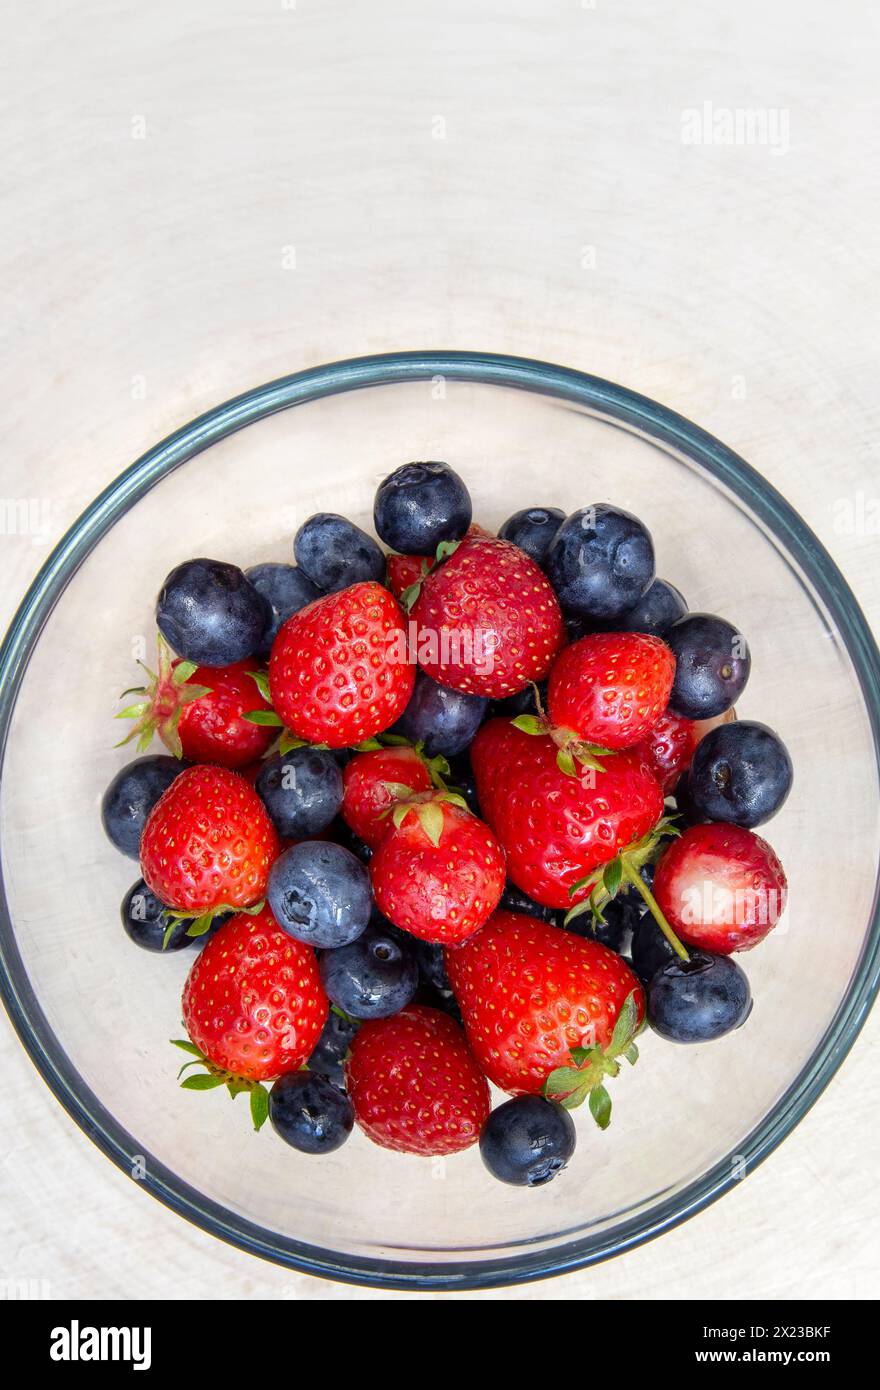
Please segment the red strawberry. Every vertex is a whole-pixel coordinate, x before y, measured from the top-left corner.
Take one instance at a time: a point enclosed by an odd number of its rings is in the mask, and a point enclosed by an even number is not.
[[[424,941],[451,945],[465,940],[481,927],[497,906],[505,885],[505,856],[491,829],[446,793],[438,792],[399,802],[391,815],[392,824],[370,861],[370,874],[377,907],[392,923]]]
[[[450,556],[425,578],[411,613],[418,626],[418,657],[420,665],[438,682],[457,690],[498,699],[519,691],[530,682],[544,678],[564,641],[564,627],[557,598],[540,568],[516,546],[495,537],[469,533]]]
[[[607,1075],[615,1075],[614,1066],[603,1068],[593,1050],[598,1050],[609,1062],[628,1051],[645,1015],[645,998],[638,979],[619,955],[597,942],[554,927],[535,918],[502,910],[495,913],[483,930],[462,947],[445,952],[445,962],[453,992],[460,1007],[469,1044],[481,1068],[493,1083],[513,1095],[546,1091],[558,1098],[583,1099]],[[568,1069],[583,1067],[581,1075],[549,1078],[560,1068]],[[617,1037],[614,1030],[630,995],[633,999]]]
[[[569,775],[558,767],[556,746],[549,736],[526,734],[505,719],[495,719],[482,726],[471,745],[471,758],[481,810],[506,851],[509,878],[535,901],[553,908],[569,907],[588,893],[568,895],[576,883],[650,831],[664,813],[662,788],[635,749],[608,755],[602,760],[603,771],[578,767],[576,775]]]
[[[671,844],[655,867],[653,893],[667,919],[684,942],[720,955],[750,949],[763,939],[775,925],[786,904],[787,884],[782,865],[770,845],[753,832],[735,825],[718,823],[693,825]]]
[[[681,774],[689,769],[694,753],[699,742],[712,728],[721,723],[731,722],[737,717],[732,707],[720,716],[702,721],[692,721],[676,714],[667,708],[647,736],[638,743],[638,749],[660,782],[666,796],[673,792]]]
[[[299,1068],[313,1052],[328,1016],[328,1004],[312,948],[292,938],[278,926],[268,906],[257,915],[239,915],[224,923],[206,944],[192,966],[183,991],[183,1018],[190,1037],[211,1064],[235,1076],[257,1081]]]
[[[408,787],[412,793],[429,791],[432,785],[431,774],[425,761],[413,747],[399,747],[383,748],[355,754],[344,768],[341,814],[347,825],[370,847],[375,849],[391,827],[390,817],[385,814],[399,798],[389,790],[388,784]]]
[[[445,1013],[419,1005],[411,1005],[393,1017],[364,1022],[354,1037],[345,1067],[347,1089],[360,1127],[375,1144],[397,1151],[427,1156],[452,1154],[475,1144],[490,1110],[489,1088],[458,1025]]]
[[[240,915],[223,924],[195,960],[184,987],[182,1003],[184,1022],[192,1043],[178,1040],[177,1045],[194,1057],[208,1072],[188,1076],[182,1084],[185,1088],[203,1090],[225,1084],[233,1096],[242,1091],[249,1091],[255,1128],[259,1128],[268,1114],[268,1094],[260,1082],[297,1069],[310,1057],[319,1039],[330,1010],[313,950],[281,930],[267,907],[257,915]]]
[[[386,570],[388,586],[397,599],[402,600],[406,590],[421,580],[435,564],[434,556],[403,555],[390,552],[386,558]]]
[[[379,583],[365,582],[325,596],[293,614],[281,628],[271,649],[269,680],[273,706],[285,725],[297,738],[335,748],[353,745],[388,728],[403,712],[412,693],[416,670],[408,654],[405,620],[396,600]]]
[[[140,854],[142,875],[151,891],[172,910],[199,917],[225,907],[248,908],[264,896],[269,870],[279,852],[278,837],[260,798],[244,778],[229,769],[203,764],[183,771],[160,798],[147,819],[141,842]]]
[[[241,661],[225,667],[208,667],[175,658],[164,638],[159,633],[157,674],[144,667],[151,681],[136,692],[147,697],[116,715],[137,720],[123,744],[138,735],[138,749],[144,752],[156,732],[175,756],[239,769],[264,755],[278,731],[247,720],[244,716],[254,711],[269,713],[270,707],[253,675],[260,676],[253,661]]]
[[[618,750],[635,745],[648,734],[666,708],[675,672],[675,659],[669,648],[657,637],[641,633],[591,633],[565,648],[554,663],[548,683],[547,704],[550,721],[559,730],[570,730],[576,739],[603,748]]]

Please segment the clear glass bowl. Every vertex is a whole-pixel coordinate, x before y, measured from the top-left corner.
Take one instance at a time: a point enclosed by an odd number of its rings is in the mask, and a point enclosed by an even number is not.
[[[463,1288],[514,1282],[584,1266],[658,1234],[719,1196],[773,1150],[819,1095],[855,1038],[878,986],[878,652],[853,596],[818,540],[765,481],[719,442],[666,409],[608,382],[528,360],[441,351],[356,360],[305,372],[255,390],[203,416],[143,456],[100,496],[59,544],[23,602],[0,656],[2,900],[2,987],[7,1009],[43,1077],[88,1135],[144,1188],[197,1224],[246,1250],[315,1274],[394,1287]],[[641,516],[655,535],[659,572],[681,588],[694,608],[723,612],[749,637],[753,674],[739,710],[780,730],[797,768],[793,795],[765,832],[788,869],[791,903],[782,924],[745,962],[757,1003],[746,1029],[705,1047],[675,1047],[647,1034],[638,1066],[615,1081],[613,1126],[601,1135],[579,1111],[580,1145],[567,1173],[548,1187],[526,1193],[493,1182],[474,1149],[444,1162],[388,1154],[359,1135],[327,1160],[296,1155],[267,1132],[253,1134],[243,1102],[181,1091],[176,1084],[179,996],[190,953],[157,958],[133,948],[119,927],[119,904],[137,870],[105,841],[98,814],[101,793],[129,750],[113,750],[115,696],[131,683],[133,656],[153,648],[153,597],[167,570],[194,553],[241,563],[290,558],[293,530],[319,508],[342,512],[369,527],[374,486],[393,466],[419,457],[448,458],[469,482],[478,519],[492,528],[525,504],[575,507],[610,498]]]

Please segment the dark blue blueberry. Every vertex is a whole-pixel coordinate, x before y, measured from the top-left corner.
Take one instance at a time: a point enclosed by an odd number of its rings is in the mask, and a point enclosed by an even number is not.
[[[294,613],[322,596],[322,592],[297,566],[279,563],[262,563],[245,570],[246,577],[267,603],[271,612],[263,631],[260,644],[255,654],[265,660],[269,657],[272,644],[283,623]]]
[[[530,683],[522,690],[512,695],[492,702],[488,712],[489,718],[504,717],[511,719],[523,714],[538,714],[538,709],[534,684]],[[543,681],[538,684],[538,692],[542,707],[546,709],[547,682]]]
[[[258,651],[269,619],[269,605],[236,565],[198,557],[178,565],[167,577],[157,599],[156,620],[159,628],[175,652],[183,658],[203,665],[224,666],[249,658]]]
[[[425,753],[430,757],[440,755],[451,757],[462,751],[469,745],[485,716],[488,705],[487,699],[471,694],[460,692],[439,684],[424,672],[417,671],[413,694],[403,714],[394,726],[394,732],[402,735],[415,743],[423,743]]]
[[[771,818],[786,800],[792,785],[793,771],[790,755],[782,740],[766,725],[752,721],[741,721],[718,726],[709,732],[698,744],[688,776],[688,787],[692,802],[707,820],[728,822],[749,828],[759,826]]]
[[[443,994],[451,994],[451,987],[446,970],[444,952],[443,947],[436,943],[432,943],[413,938],[415,954],[423,979],[434,989]]]
[[[133,859],[138,859],[141,836],[148,816],[159,799],[179,774],[190,764],[165,755],[149,755],[137,759],[123,767],[114,777],[104,793],[101,809],[102,822],[108,838],[122,853]]]
[[[740,966],[729,957],[692,951],[688,963],[676,958],[659,968],[651,979],[648,991],[648,1018],[654,1030],[668,1040],[681,1043],[696,1043],[715,1039],[740,1026],[751,1011],[752,1002],[748,979]]]
[[[400,553],[432,556],[440,542],[460,540],[473,520],[471,500],[464,482],[446,463],[429,461],[404,464],[386,477],[377,490],[374,507],[374,523],[378,535],[391,549]]]
[[[146,885],[143,879],[139,879],[125,895],[121,908],[122,923],[129,938],[137,945],[152,952],[173,952],[193,944],[200,939],[187,936],[188,921],[176,921],[165,946],[165,936],[172,919],[166,915],[167,909]]]
[[[550,1181],[564,1168],[574,1152],[576,1144],[576,1130],[570,1114],[560,1106],[540,1096],[522,1095],[507,1101],[492,1111],[485,1123],[479,1141],[481,1157],[489,1172],[500,1181],[518,1186],[537,1187]]]
[[[551,924],[557,924],[559,919],[557,912],[552,908],[540,904],[531,899],[527,894],[508,879],[503,893],[499,903],[499,908],[512,912],[533,916]]]
[[[654,552],[651,536],[642,522],[628,512],[606,504],[597,504],[575,512],[565,520],[557,532],[546,557],[545,570],[564,610],[574,618],[617,619],[640,599],[654,579]]]
[[[342,773],[332,753],[305,746],[274,756],[263,764],[254,787],[262,800],[280,836],[287,839],[303,839],[323,832],[335,818],[342,803],[343,789]]]
[[[707,613],[691,613],[674,623],[664,636],[676,658],[676,669],[669,705],[674,712],[686,718],[697,720],[714,717],[726,711],[740,695],[749,677],[751,661],[748,647],[742,635],[725,619]]]
[[[674,797],[678,819],[677,823],[680,829],[703,822],[707,819],[695,804],[691,795],[689,781],[689,775],[686,771],[679,778],[674,791]],[[654,886],[650,882],[649,887]]]
[[[642,917],[633,935],[630,954],[634,970],[646,987],[658,969],[667,963],[678,959],[677,955],[658,925],[650,915],[646,913]]]
[[[622,615],[615,623],[616,630],[645,633],[663,637],[673,624],[688,613],[687,605],[682,595],[673,585],[661,579],[656,579],[632,608]]]
[[[566,515],[558,508],[546,508],[536,507],[521,510],[512,515],[499,529],[498,536],[516,545],[540,565],[544,563],[549,547]]]
[[[350,1097],[324,1077],[305,1071],[285,1073],[273,1083],[269,1096],[269,1118],[277,1134],[294,1149],[307,1154],[326,1154],[335,1151],[349,1138],[354,1122],[354,1112]]]
[[[279,926],[295,938],[315,947],[333,949],[346,945],[358,938],[369,923],[372,907],[370,879],[366,868],[348,849],[328,841],[306,841],[286,849],[273,865],[269,875],[267,895],[272,912]]]
[[[385,574],[385,556],[375,540],[349,520],[337,514],[319,513],[307,519],[299,529],[294,539],[294,553],[298,566],[324,592],[336,592],[360,582],[384,580]]]
[[[619,954],[625,954],[629,949],[634,933],[638,929],[641,918],[641,898],[630,892],[623,892],[603,907],[604,923],[594,919],[592,912],[586,912],[571,921],[567,929],[586,938],[596,940]]]
[[[388,1017],[399,1012],[412,1000],[419,983],[419,969],[414,952],[401,942],[398,935],[370,925],[356,941],[339,949],[322,952],[319,965],[322,982],[329,999],[347,1014],[359,1020]]]
[[[344,1073],[343,1064],[359,1025],[353,1020],[341,1016],[335,1009],[331,1009],[325,1026],[314,1050],[308,1061],[309,1072],[323,1076],[338,1086],[344,1086]]]
[[[334,825],[332,830],[333,838],[352,852],[363,864],[368,865],[373,855],[373,849],[369,846],[346,825],[340,818]]]

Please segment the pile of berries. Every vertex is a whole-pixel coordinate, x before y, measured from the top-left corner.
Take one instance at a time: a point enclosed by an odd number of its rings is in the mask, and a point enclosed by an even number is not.
[[[540,1186],[567,1164],[577,1139],[570,1111],[584,1100],[601,1129],[610,1121],[609,1081],[638,1059],[637,1036],[646,1025],[673,1043],[706,1043],[741,1026],[753,1006],[748,980],[733,954],[757,946],[785,908],[786,878],[772,847],[755,832],[782,806],[792,784],[791,758],[773,730],[733,714],[751,669],[747,644],[734,625],[715,615],[691,612],[674,586],[655,576],[652,536],[636,517],[611,505],[520,510],[493,536],[474,522],[467,487],[446,463],[408,463],[385,478],[375,497],[375,529],[391,553],[341,515],[312,515],[293,538],[294,564],[235,565],[197,557],[168,574],[157,599],[158,664],[125,710],[141,756],[118,772],[103,798],[103,823],[113,844],[140,863],[141,876],[122,902],[123,927],[138,946],[161,953],[200,945],[182,992],[184,1088],[248,1093],[255,1128],[267,1119],[285,1142],[305,1154],[330,1153],[346,1141],[355,1122],[375,1144],[415,1155],[447,1155],[477,1143],[489,1172],[509,1184]],[[492,1109],[489,1082],[511,1097]],[[146,754],[157,733],[169,755]]]

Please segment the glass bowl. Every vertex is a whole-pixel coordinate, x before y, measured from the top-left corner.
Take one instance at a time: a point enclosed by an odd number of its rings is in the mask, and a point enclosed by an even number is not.
[[[739,457],[685,419],[619,386],[551,365],[490,355],[428,351],[356,360],[304,372],[248,392],[191,423],[130,466],[79,519],[43,567],[13,622],[0,657],[2,900],[2,988],[7,1010],[44,1079],[83,1129],[136,1183],[195,1223],[248,1251],[310,1273],[389,1287],[457,1289],[511,1283],[582,1267],[655,1236],[720,1196],[773,1150],[817,1098],[855,1039],[878,985],[878,652],[854,598],[824,549],[783,499]],[[369,528],[375,484],[393,467],[412,458],[448,458],[468,481],[477,518],[492,529],[520,506],[556,504],[566,510],[609,498],[643,518],[655,535],[659,573],[681,587],[692,608],[722,612],[748,636],[754,668],[739,711],[776,727],[791,749],[796,771],[793,794],[765,832],[788,870],[791,903],[779,928],[744,961],[757,1002],[746,1029],[706,1046],[678,1047],[646,1034],[640,1062],[614,1083],[614,1120],[603,1135],[578,1111],[579,1148],[566,1173],[546,1188],[524,1192],[492,1181],[474,1149],[443,1162],[390,1154],[359,1135],[325,1160],[295,1154],[267,1131],[253,1133],[244,1103],[177,1087],[179,998],[190,952],[156,958],[131,946],[119,923],[119,902],[138,871],[105,840],[98,815],[100,794],[131,751],[114,749],[116,696],[132,681],[133,657],[153,651],[153,597],[168,570],[194,553],[250,564],[291,558],[291,535],[306,515],[321,509],[343,512]]]

